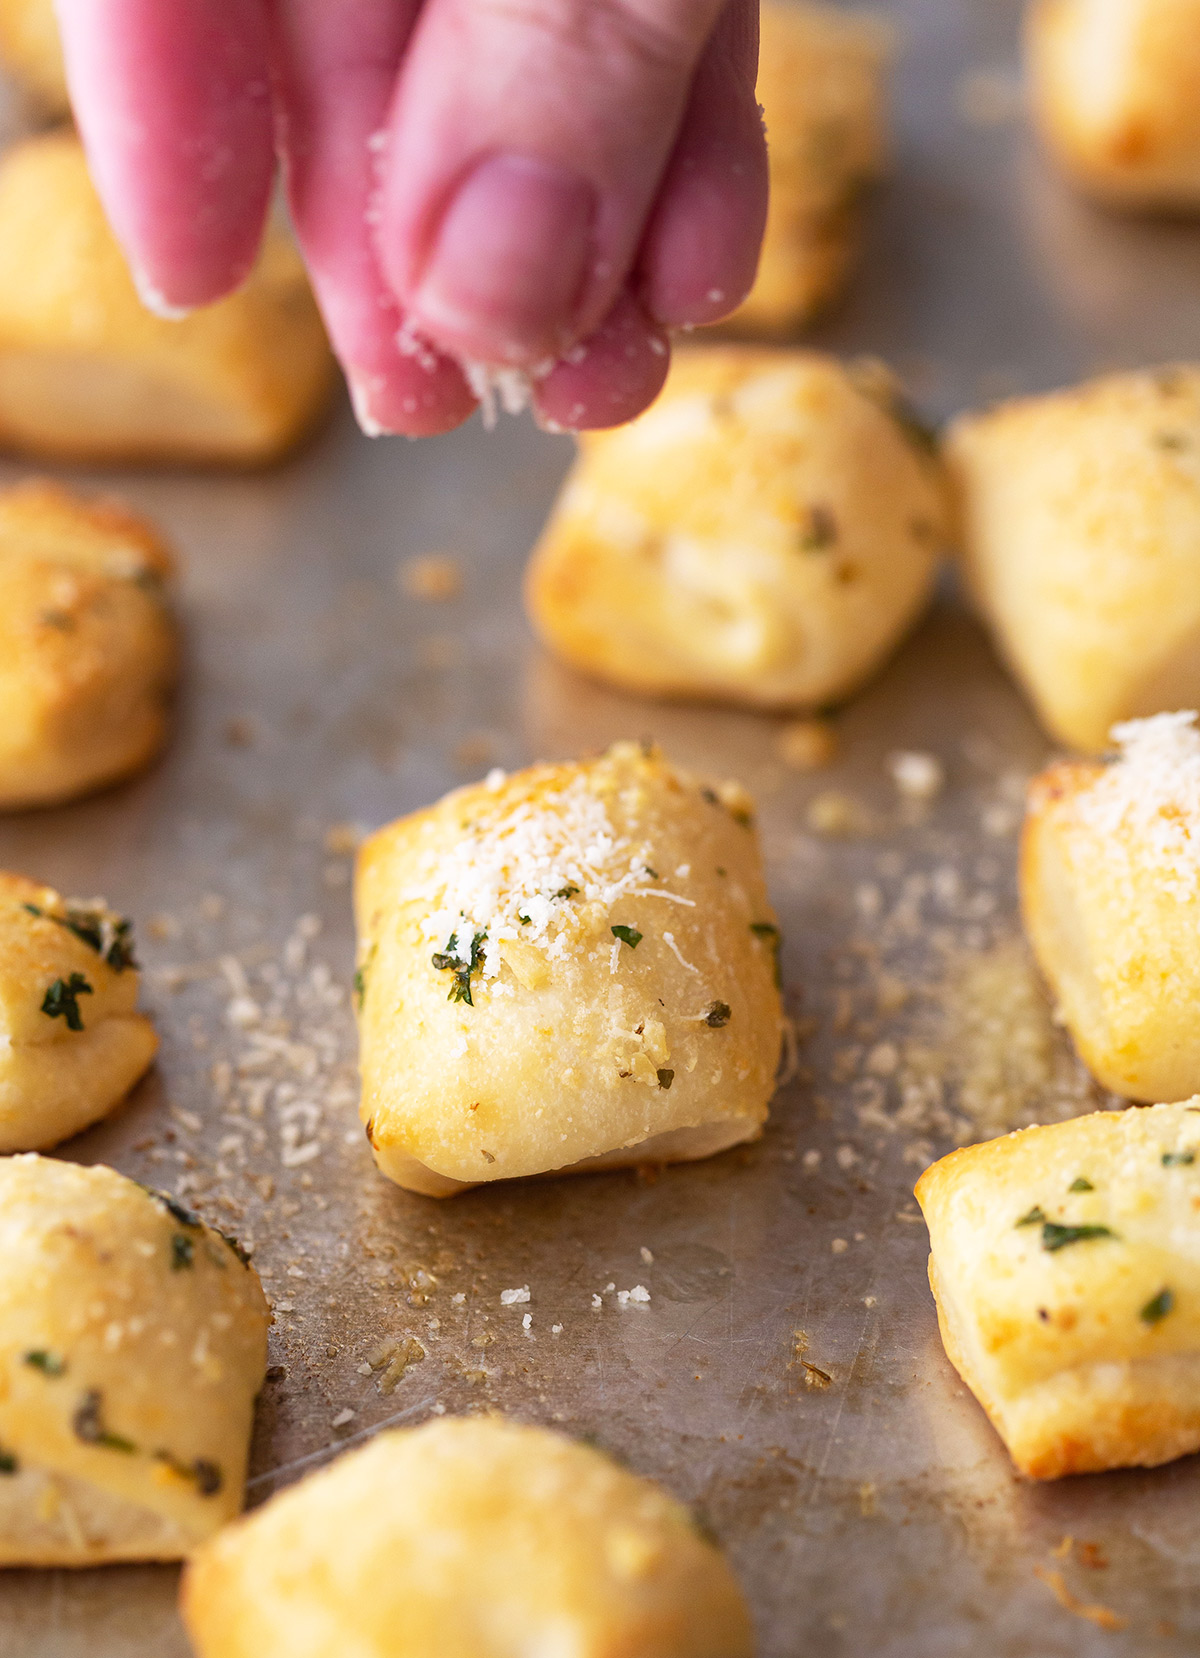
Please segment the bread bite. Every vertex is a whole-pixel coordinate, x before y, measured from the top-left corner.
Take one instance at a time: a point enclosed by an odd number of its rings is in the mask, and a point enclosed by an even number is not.
[[[52,0],[0,0],[0,66],[11,74],[22,88],[31,94],[46,114],[58,116],[67,114],[70,106],[61,46]]]
[[[567,661],[612,683],[648,694],[710,698],[768,708],[819,706],[846,696],[880,667],[928,600],[947,527],[941,474],[892,377],[878,364],[843,365],[819,353],[712,345],[678,352],[662,396],[643,416],[623,428],[582,436],[578,459],[533,555],[526,582],[527,608],[543,640]]]
[[[1063,169],[1090,194],[1117,204],[1140,208],[1200,209],[1200,0],[1035,0],[1026,17],[1026,57],[1035,118],[1049,150]]]
[[[1000,1139],[958,1150],[929,1168],[915,1187],[931,1235],[929,1274],[946,1354],[987,1412],[1021,1472],[1038,1480],[1129,1465],[1152,1466],[1200,1449],[1200,1099],[1107,1113],[1022,1130]]]
[[[199,1658],[415,1658],[517,1658],[526,1654],[569,1654],[577,1658],[751,1658],[753,1643],[749,1614],[729,1566],[681,1504],[597,1451],[548,1430],[472,1416],[387,1432],[276,1498],[200,1550],[188,1566],[181,1599],[184,1619]]]
[[[756,335],[785,335],[804,324],[837,293],[857,252],[861,200],[866,189],[883,171],[888,141],[884,79],[889,53],[889,37],[880,22],[833,7],[768,0],[761,9],[758,92],[767,133],[770,188],[767,222],[756,281],[748,297],[723,326]]]
[[[1139,1101],[1176,1101],[1200,1092],[1200,738],[1194,712],[1180,712],[1117,726],[1112,733],[1121,753],[1111,765],[1073,761],[1050,766],[1031,785],[1021,851],[1020,880],[1023,919],[1034,950],[1086,1066],[1106,1088]]]
[[[493,775],[375,833],[359,851],[356,889],[362,1117],[381,1172],[402,1186],[437,1197],[497,1179],[704,1157],[758,1135],[767,1112],[781,1040],[777,923],[767,898],[750,799],[735,783],[712,788],[674,770],[656,748],[620,742],[599,758]]]
[[[1102,751],[1114,722],[1200,703],[1200,367],[1180,365],[1104,377],[1048,396],[1014,400],[955,421],[947,441],[947,460],[958,499],[967,577],[994,638],[1052,736],[1086,752]]]
[[[176,678],[178,643],[166,596],[174,561],[158,534],[145,522],[111,501],[85,501],[50,483],[31,482],[0,493],[0,811],[56,803],[104,786],[145,767],[160,749],[167,734],[170,693]]]
[[[15,874],[0,871],[0,1153],[50,1148],[111,1112],[153,1061],[159,1042],[152,1023],[136,1009],[140,982],[131,923],[99,902],[66,901],[53,889]]]
[[[257,1277],[237,1245],[176,1202],[102,1166],[85,1168],[32,1154],[0,1159],[0,1566],[86,1566],[118,1561],[178,1559],[240,1511],[254,1399],[264,1377],[269,1311]]]
[[[309,431],[326,404],[332,383],[332,359],[299,254],[284,227],[272,222],[254,271],[232,296],[177,319],[154,315],[143,306],[90,179],[82,147],[72,132],[55,132],[18,143],[0,159],[0,445],[30,454],[107,463],[197,463],[255,465],[275,459]]]

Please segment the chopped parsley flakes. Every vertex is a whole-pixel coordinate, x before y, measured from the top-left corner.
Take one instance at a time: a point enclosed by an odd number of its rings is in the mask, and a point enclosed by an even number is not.
[[[183,1233],[176,1233],[172,1235],[171,1246],[171,1270],[175,1271],[192,1268],[194,1264],[194,1248],[193,1241]]]
[[[611,926],[610,930],[615,938],[627,945],[632,949],[636,949],[643,936],[641,932],[627,925],[618,924]]]
[[[1175,1152],[1164,1152],[1161,1157],[1161,1162],[1164,1167],[1183,1166],[1192,1165],[1195,1161],[1195,1152],[1190,1150]]]
[[[1098,1238],[1118,1238],[1117,1234],[1105,1225],[1064,1225],[1046,1220],[1042,1227],[1042,1248],[1049,1252],[1054,1252],[1069,1245]]]
[[[1172,1291],[1169,1287],[1165,1287],[1142,1307],[1139,1315],[1142,1321],[1148,1324],[1155,1324],[1165,1317],[1172,1309],[1174,1304],[1174,1296]]]
[[[41,1004],[41,1012],[52,1018],[63,1017],[68,1029],[75,1032],[83,1032],[84,1026],[78,1003],[78,997],[82,994],[93,994],[93,987],[80,972],[72,972],[68,980],[56,979],[48,988]]]
[[[131,920],[113,915],[102,909],[91,909],[69,905],[64,914],[60,915],[26,902],[22,908],[36,917],[49,920],[63,927],[99,955],[116,972],[139,967],[135,957]]]
[[[437,971],[451,971],[455,977],[447,999],[452,1002],[462,1002],[469,1006],[474,1006],[471,985],[472,977],[478,970],[482,957],[482,945],[486,938],[486,931],[476,931],[473,936],[468,960],[464,960],[458,954],[458,942],[457,933],[451,934],[444,951],[434,953],[430,960]]]
[[[197,1458],[190,1462],[184,1462],[165,1449],[154,1452],[155,1460],[164,1464],[179,1477],[193,1482],[201,1496],[213,1496],[221,1490],[223,1483],[222,1471],[216,1463],[204,1458]]]
[[[1095,1189],[1092,1183],[1085,1176],[1078,1176],[1072,1182],[1068,1188],[1068,1192],[1075,1193],[1089,1192]]]
[[[15,1475],[19,1470],[18,1458],[12,1453],[0,1448],[0,1475]]]
[[[703,1016],[704,1021],[709,1027],[718,1028],[727,1024],[731,1017],[731,1009],[729,1004],[719,1000],[712,1002],[706,1010]]]
[[[50,1350],[31,1350],[24,1353],[23,1362],[27,1365],[38,1370],[48,1377],[57,1377],[62,1375],[67,1367],[65,1359]]]
[[[93,1388],[84,1394],[72,1418],[72,1427],[77,1438],[85,1443],[127,1454],[133,1454],[137,1449],[133,1442],[107,1429],[104,1425],[102,1417],[102,1393]]]
[[[1016,1228],[1042,1223],[1047,1219],[1040,1206],[1034,1206],[1015,1223]]]

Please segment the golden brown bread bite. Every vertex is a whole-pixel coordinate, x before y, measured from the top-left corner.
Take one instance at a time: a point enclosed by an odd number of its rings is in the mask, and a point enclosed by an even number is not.
[[[273,223],[254,271],[233,296],[176,320],[153,315],[141,303],[89,177],[82,148],[73,133],[56,132],[19,143],[0,158],[0,445],[27,453],[102,462],[189,462],[254,466],[275,459],[309,430],[328,401],[333,362],[298,252],[286,231]]]
[[[915,1189],[931,1234],[930,1276],[946,1353],[987,1412],[1021,1472],[1039,1479],[1129,1465],[1152,1466],[1200,1449],[1200,1099],[1089,1116],[1024,1130],[952,1153],[926,1171]]]
[[[50,115],[65,115],[69,109],[69,99],[60,41],[52,0],[0,0],[0,66],[9,71],[23,88],[33,94],[40,106]]]
[[[50,483],[31,482],[0,493],[0,810],[51,804],[97,789],[145,767],[161,747],[167,734],[170,693],[176,677],[178,644],[165,593],[174,562],[152,526],[111,501],[85,501]]]
[[[1111,766],[1076,761],[1050,766],[1031,785],[1021,853],[1020,883],[1023,918],[1034,950],[1086,1065],[1112,1091],[1143,1101],[1176,1101],[1200,1092],[1200,734],[1190,711],[1122,725],[1113,730],[1122,752]]]
[[[488,1658],[528,1658],[535,1653],[576,1658],[750,1658],[753,1644],[749,1614],[732,1573],[716,1547],[702,1536],[687,1510],[646,1480],[619,1468],[599,1452],[548,1430],[472,1416],[387,1432],[287,1491],[198,1551],[185,1574],[183,1615],[198,1658]]]
[[[1035,118],[1048,147],[1063,169],[1090,194],[1123,206],[1192,210],[1200,209],[1200,0],[1034,0],[1026,19],[1026,54]]]
[[[947,438],[947,461],[958,498],[967,578],[994,638],[1051,734],[1073,747],[1099,753],[1116,721],[1200,703],[1200,368],[1178,365],[1108,376],[1046,396],[1015,400],[956,420]]]
[[[760,707],[815,706],[847,696],[880,666],[927,602],[946,528],[941,474],[900,402],[895,382],[878,364],[850,365],[817,353],[709,345],[677,353],[664,393],[650,410],[626,427],[582,437],[580,452],[532,558],[526,581],[526,606],[541,637],[568,662],[618,685],[648,694],[713,698]]]
[[[55,890],[19,876],[0,871],[0,1153],[48,1148],[76,1133],[113,1110],[149,1066],[159,1043],[151,1022],[136,1010],[140,979],[135,959],[131,923],[98,902],[65,901]]]
[[[809,319],[838,291],[857,249],[860,203],[865,188],[883,172],[887,142],[884,78],[889,53],[887,31],[876,21],[832,7],[768,0],[761,9],[758,91],[767,133],[770,189],[767,223],[756,281],[750,295],[724,325],[742,332],[767,335],[788,334]]]
[[[240,1511],[254,1399],[265,1374],[268,1309],[257,1276],[234,1244],[176,1203],[103,1166],[85,1168],[32,1154],[0,1159],[0,1566],[87,1566],[113,1561],[178,1559]]]
[[[362,1115],[381,1172],[409,1189],[440,1197],[481,1182],[546,1173],[698,1158],[758,1135],[766,1114],[781,1040],[781,1008],[775,975],[779,932],[767,897],[749,797],[734,783],[712,789],[673,769],[658,750],[621,742],[597,759],[495,774],[375,833],[359,852],[356,892]]]

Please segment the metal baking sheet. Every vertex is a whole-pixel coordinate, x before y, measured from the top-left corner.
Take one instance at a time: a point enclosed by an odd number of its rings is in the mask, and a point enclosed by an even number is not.
[[[951,587],[884,675],[837,719],[839,757],[827,771],[803,776],[782,764],[775,720],[632,701],[561,670],[534,646],[520,612],[517,575],[570,456],[570,444],[513,421],[420,444],[366,441],[343,409],[321,439],[283,468],[259,477],[68,475],[120,491],[169,528],[183,555],[188,664],[175,742],[149,776],[77,806],[0,822],[0,863],[135,913],[163,1050],[157,1068],[119,1117],[63,1149],[174,1190],[251,1241],[275,1308],[271,1366],[253,1443],[252,1501],[388,1424],[489,1405],[591,1436],[699,1507],[728,1548],[754,1606],[762,1655],[1020,1658],[1186,1652],[1200,1638],[1200,1465],[1026,1485],[942,1355],[925,1278],[926,1239],[910,1195],[922,1163],[962,1139],[1100,1104],[1053,1024],[1019,947],[1012,876],[1021,787],[1048,749]],[[699,1166],[480,1190],[442,1205],[398,1192],[375,1175],[355,1114],[349,889],[352,837],[481,773],[649,733],[684,764],[741,777],[759,796],[772,888],[784,921],[786,984],[805,1044],[762,1142]],[[872,205],[866,260],[847,300],[812,337],[831,348],[890,358],[934,416],[1007,392],[1046,388],[1103,367],[1195,354],[1200,323],[1200,231],[1185,224],[1110,218],[1075,200],[1047,171],[1022,127],[1012,0],[897,0],[896,176]],[[0,1652],[7,1658],[185,1658],[172,1568],[4,1574],[0,1584]],[[459,561],[462,596],[438,603],[409,599],[395,578],[402,560],[436,550]],[[902,801],[886,770],[895,749],[933,752],[945,766],[946,789],[925,807]],[[501,1307],[501,1290],[527,1285],[529,1306]],[[639,1283],[652,1300],[620,1305],[615,1292]]]

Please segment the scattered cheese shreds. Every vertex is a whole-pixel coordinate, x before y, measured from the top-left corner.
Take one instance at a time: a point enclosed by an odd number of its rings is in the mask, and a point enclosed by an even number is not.
[[[1080,821],[1098,836],[1114,866],[1128,866],[1132,859],[1143,869],[1149,866],[1159,876],[1162,889],[1184,902],[1200,891],[1200,732],[1195,711],[1180,711],[1117,724],[1110,735],[1120,748],[1119,756],[1077,800],[1076,809]]]
[[[500,1296],[500,1302],[502,1306],[507,1306],[528,1303],[531,1298],[529,1285],[523,1287],[503,1290]]]

